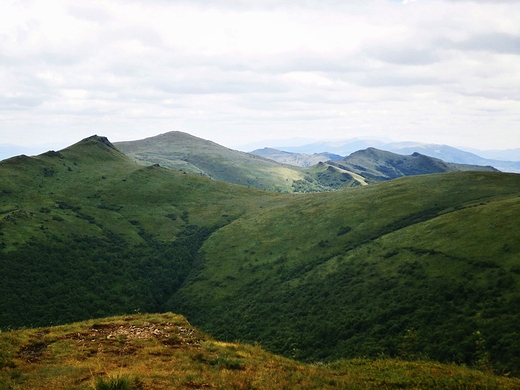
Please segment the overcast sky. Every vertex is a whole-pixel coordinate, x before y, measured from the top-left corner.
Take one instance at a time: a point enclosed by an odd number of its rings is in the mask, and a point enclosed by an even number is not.
[[[320,139],[342,139],[368,136],[489,149],[520,148],[520,0],[407,0],[403,1],[381,0],[185,0],[21,1],[1,0],[0,5],[0,144],[57,144],[66,146],[94,134],[107,136],[111,141],[136,140],[177,129],[231,147],[265,139],[301,137]]]

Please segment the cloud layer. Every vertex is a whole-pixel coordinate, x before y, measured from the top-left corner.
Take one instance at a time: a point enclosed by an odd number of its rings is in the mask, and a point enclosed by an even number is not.
[[[384,0],[322,1],[318,0],[278,2],[272,0],[182,1],[95,1],[83,2],[50,0],[46,1],[9,1],[0,3],[0,142],[25,145],[54,142],[71,143],[93,134],[105,135],[114,141],[142,138],[173,130],[184,131],[230,146],[271,138],[346,138],[364,136],[384,136],[399,140],[412,140],[474,147],[483,149],[520,147],[520,4],[516,1],[461,1],[421,0],[400,2]]]

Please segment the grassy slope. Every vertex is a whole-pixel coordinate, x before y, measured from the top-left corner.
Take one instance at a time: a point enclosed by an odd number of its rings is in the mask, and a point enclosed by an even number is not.
[[[133,389],[170,389],[174,388],[259,389],[396,389],[517,389],[520,385],[519,379],[494,376],[490,374],[457,366],[418,361],[376,360],[359,359],[339,361],[328,365],[309,365],[267,353],[258,346],[219,342],[193,328],[182,316],[166,313],[154,315],[139,315],[105,318],[55,327],[13,331],[0,334],[0,389],[101,389],[102,384],[115,387],[117,382]]]
[[[520,175],[475,172],[419,176],[335,193],[295,196],[265,208],[263,213],[247,214],[212,235],[203,246],[204,266],[179,293],[175,304],[186,303],[182,312],[206,330],[224,339],[258,341],[271,350],[302,359],[317,360],[343,357],[420,354],[434,359],[472,364],[482,360],[491,360],[497,369],[518,373],[520,348],[515,335],[520,333],[519,289],[520,251],[518,225],[520,221]],[[415,342],[406,338],[411,330]]]
[[[448,163],[429,157],[420,155],[404,156],[371,148],[354,153],[343,160],[318,164],[305,168],[281,163],[255,155],[228,149],[213,142],[201,139],[182,132],[171,132],[137,141],[119,142],[114,145],[136,161],[149,165],[157,164],[174,169],[204,175],[217,180],[270,191],[303,193],[310,192],[323,192],[362,185],[367,181],[373,183],[411,175],[470,170],[492,170],[491,168]]]
[[[150,164],[156,163],[174,169],[181,169],[188,172],[202,174],[217,180],[274,191],[291,191],[292,180],[303,179],[303,174],[299,169],[274,162],[260,157],[226,148],[212,142],[198,138],[182,132],[172,132],[138,141],[116,142],[116,147],[132,158]]]
[[[170,132],[165,134],[136,141],[121,142],[115,143],[116,147],[135,160],[147,164],[157,164],[174,169],[205,175],[217,180],[251,187],[264,190],[283,192],[304,192],[327,191],[334,189],[348,187],[357,183],[352,177],[325,171],[327,166],[315,167],[309,170],[294,166],[275,162],[258,156],[229,149],[212,142],[198,138],[182,132]]]
[[[463,164],[448,163],[438,159],[417,153],[408,156],[371,148],[355,152],[341,160],[331,162],[332,165],[342,168],[346,170],[363,176],[368,182],[372,183],[384,181],[406,176],[447,172],[466,171],[486,171],[491,172],[497,170],[489,166],[482,166]]]
[[[165,301],[182,283],[196,257],[196,252],[202,241],[211,230],[228,223],[249,208],[273,199],[276,195],[227,184],[158,167],[144,167],[135,163],[98,137],[92,137],[64,150],[35,157],[18,157],[0,162],[0,291],[3,298],[0,302],[0,327],[57,323],[136,310],[160,310]]]
[[[222,224],[242,213],[252,205],[274,198],[276,195],[210,180],[205,178],[155,166],[144,167],[135,163],[115,149],[101,142],[99,137],[92,137],[59,152],[53,152],[34,157],[20,156],[0,162],[1,175],[0,212],[3,217],[2,227],[10,226],[9,234],[3,238],[5,244],[12,249],[15,240],[19,246],[28,238],[24,234],[24,230],[31,229],[38,239],[53,234],[68,234],[79,231],[83,234],[100,235],[109,229],[128,238],[129,242],[140,241],[137,225],[165,240],[171,240],[190,223],[209,227]],[[106,225],[101,226],[76,218],[78,213],[90,216]],[[64,224],[57,223],[52,216],[64,218]],[[16,224],[17,217],[24,223]]]

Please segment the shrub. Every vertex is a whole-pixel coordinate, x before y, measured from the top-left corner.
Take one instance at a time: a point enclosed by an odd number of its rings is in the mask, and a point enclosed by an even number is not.
[[[139,390],[143,389],[141,381],[137,379],[131,379],[126,376],[117,376],[104,379],[99,377],[96,381],[95,390]]]
[[[350,232],[353,229],[349,226],[342,226],[344,227],[340,227],[338,232],[337,235],[340,236]]]

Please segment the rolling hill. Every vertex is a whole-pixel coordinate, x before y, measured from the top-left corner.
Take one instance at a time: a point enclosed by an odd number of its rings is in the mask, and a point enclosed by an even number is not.
[[[425,358],[448,363],[462,363],[520,376],[520,327],[520,237],[517,227],[520,222],[520,175],[493,172],[454,172],[413,176],[326,193],[290,194],[263,191],[157,166],[141,166],[115,148],[106,138],[93,136],[58,152],[51,151],[35,157],[22,156],[0,161],[0,329],[46,326],[125,313],[171,311],[185,315],[191,323],[225,341],[258,342],[268,350],[304,361],[332,361],[343,358],[388,356],[409,359]],[[316,169],[342,169],[323,164]]]
[[[114,143],[116,147],[135,161],[145,165],[157,164],[173,169],[201,175],[220,181],[247,186],[257,189],[280,192],[321,192],[361,185],[358,179],[338,170],[327,170],[328,166],[323,165],[307,168],[303,168],[277,162],[255,155],[226,148],[213,142],[201,139],[182,132],[170,132],[142,140]]]
[[[399,177],[447,172],[464,171],[498,171],[490,166],[483,166],[449,163],[416,152],[409,156],[406,156],[372,148],[355,152],[341,160],[330,161],[329,164],[340,168],[347,171],[356,173],[364,177],[366,181],[372,183],[395,179]]]
[[[258,341],[271,351],[311,361],[344,357],[413,354],[441,361],[472,363],[481,358],[481,347],[497,369],[518,374],[520,345],[513,341],[519,331],[520,298],[519,279],[520,241],[516,224],[520,223],[520,177],[514,174],[458,172],[445,174],[409,177],[350,190],[291,197],[258,213],[250,213],[214,233],[201,247],[204,260],[199,270],[194,271],[170,303],[203,329],[225,340]]]
[[[271,150],[249,154],[226,148],[213,142],[201,139],[182,132],[170,132],[142,140],[114,143],[116,147],[135,161],[147,165],[156,164],[173,169],[199,174],[217,180],[264,190],[283,192],[322,192],[363,185],[369,182],[375,182],[412,174],[422,174],[444,172],[459,170],[491,170],[491,167],[470,166],[446,163],[424,156],[420,159],[415,159],[414,169],[396,169],[389,175],[388,166],[401,160],[411,160],[407,157],[369,149],[363,155],[365,159],[360,159],[360,152],[352,157],[356,166],[348,165],[348,161],[342,161],[343,167],[336,161],[323,163],[324,158],[338,160],[339,156],[325,154],[304,158],[298,155],[288,158],[288,153],[276,152],[277,162],[264,157],[269,155],[273,158],[275,152]],[[302,167],[289,164],[300,162]],[[387,163],[384,159],[391,159]]]
[[[202,175],[213,179],[267,190],[287,192],[291,190],[291,185],[293,180],[303,179],[303,175],[299,170],[256,156],[226,148],[213,142],[201,139],[182,132],[171,132],[137,141],[118,142],[114,145],[124,153],[138,162],[142,162],[146,165],[156,164],[176,170],[181,170]]]
[[[417,153],[452,163],[485,166],[492,166],[501,171],[505,172],[520,173],[520,154],[518,149],[514,149],[499,151],[464,150],[447,145],[428,144],[417,142],[386,142],[374,139],[351,139],[347,140],[324,141],[306,144],[299,146],[283,146],[279,147],[273,146],[270,156],[264,154],[264,157],[278,161],[281,152],[289,153],[294,155],[299,156],[295,161],[305,161],[305,156],[310,156],[326,152],[342,156],[347,156],[357,151],[371,148],[375,148],[386,151],[399,154],[406,155]],[[282,158],[287,159],[288,155]]]

